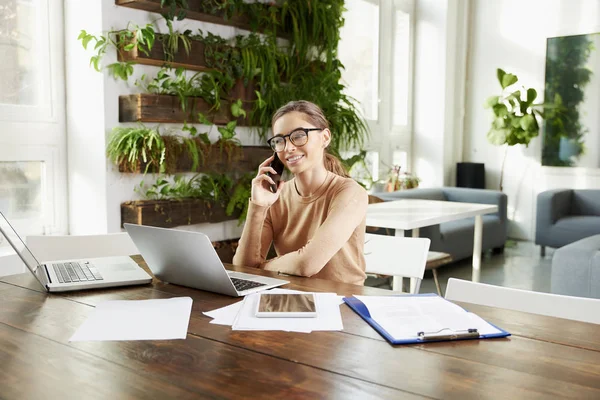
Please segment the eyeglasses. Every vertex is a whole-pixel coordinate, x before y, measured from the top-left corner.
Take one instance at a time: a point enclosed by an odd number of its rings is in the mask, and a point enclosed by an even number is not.
[[[286,138],[289,138],[290,142],[295,146],[300,147],[306,144],[308,140],[308,132],[313,131],[322,131],[322,128],[298,128],[293,131],[287,135],[281,135],[275,136],[267,140],[267,142],[272,149],[276,152],[280,152],[284,151],[286,144]]]

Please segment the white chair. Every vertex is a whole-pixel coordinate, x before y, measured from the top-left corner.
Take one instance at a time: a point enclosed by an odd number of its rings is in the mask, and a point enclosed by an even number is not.
[[[29,248],[39,261],[47,261],[69,259],[78,259],[134,255],[140,253],[127,232],[109,234],[93,235],[40,236],[27,236],[26,241]]]
[[[431,239],[424,238],[398,237],[394,236],[380,235],[366,233],[364,249],[366,264],[366,273],[372,273],[393,276],[393,283],[392,287],[394,291],[402,291],[402,277],[406,277],[411,278],[410,293],[418,293],[425,269]]]
[[[600,299],[584,298],[529,291],[485,284],[450,278],[446,290],[445,299],[464,302],[512,310],[591,323],[600,324]]]

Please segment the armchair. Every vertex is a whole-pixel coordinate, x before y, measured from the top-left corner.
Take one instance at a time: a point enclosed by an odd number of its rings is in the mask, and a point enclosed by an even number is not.
[[[555,189],[539,193],[537,197],[536,226],[535,243],[541,246],[541,255],[545,256],[545,246],[556,248],[561,247],[593,235],[600,234],[600,190]]]

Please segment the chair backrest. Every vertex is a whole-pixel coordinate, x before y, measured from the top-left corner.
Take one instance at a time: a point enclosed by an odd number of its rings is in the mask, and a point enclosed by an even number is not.
[[[485,284],[450,278],[446,289],[445,298],[449,300],[459,301],[500,308],[585,322],[600,324],[600,299],[595,299],[560,295],[530,291]]]
[[[27,236],[26,241],[29,248],[39,261],[47,261],[67,259],[79,259],[118,256],[126,256],[138,254],[140,253],[127,232],[119,233],[96,235],[83,235],[77,236],[73,235],[59,236]]]
[[[377,235],[366,233],[364,249],[366,264],[366,272],[371,273],[412,278],[423,279],[430,243],[430,239],[426,238],[396,237],[398,236]]]

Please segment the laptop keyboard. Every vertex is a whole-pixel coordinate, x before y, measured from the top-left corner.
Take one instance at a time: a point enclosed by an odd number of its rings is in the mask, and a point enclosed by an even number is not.
[[[73,262],[66,262],[64,263],[56,263],[52,264],[54,270],[58,278],[60,283],[83,282],[90,281],[103,280],[103,278],[100,274],[95,266],[87,262],[83,263]]]
[[[256,281],[246,280],[235,278],[230,278],[236,289],[239,292],[250,289],[262,286],[266,286],[266,284],[257,282]]]

